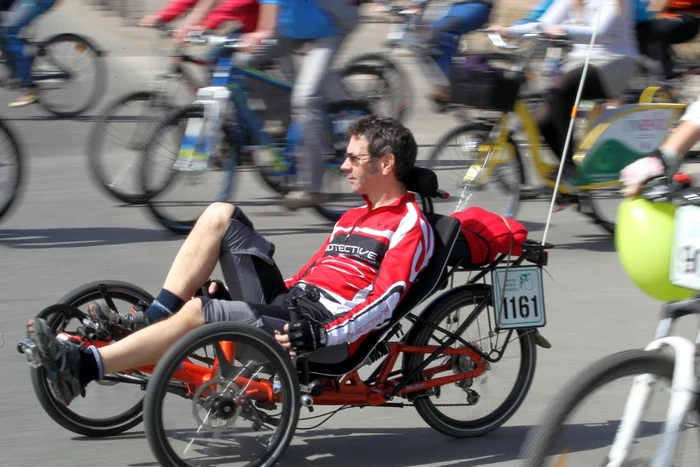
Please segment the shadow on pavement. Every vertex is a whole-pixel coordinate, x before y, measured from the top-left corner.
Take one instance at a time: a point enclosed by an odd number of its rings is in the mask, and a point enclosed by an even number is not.
[[[0,245],[18,249],[76,248],[84,247],[168,241],[182,241],[182,237],[178,236],[166,231],[160,230],[129,228],[97,227],[84,227],[79,228],[27,229],[0,229]]]
[[[615,252],[615,244],[613,235],[609,234],[604,234],[596,235],[590,234],[592,235],[583,235],[575,236],[570,243],[564,243],[556,244],[556,248],[560,249],[577,250],[585,250],[599,252]]]
[[[547,225],[543,222],[526,221],[522,220],[518,220],[530,233],[533,232],[544,231],[545,225]]]
[[[318,429],[307,431],[298,430],[293,442],[302,444],[291,445],[284,454],[279,465],[311,465],[319,467],[329,467],[367,465],[380,465],[390,467],[422,465],[479,466],[518,460],[521,445],[531,426],[505,426],[485,436],[471,439],[456,439],[443,436],[430,428]],[[620,420],[610,420],[606,423],[567,425],[567,437],[577,440],[572,452],[582,452],[609,446],[613,439]],[[662,422],[645,422],[639,432],[638,439],[658,435]],[[196,435],[196,430],[168,430],[168,436],[188,442]],[[102,439],[103,441],[146,438],[144,432],[134,432]],[[132,467],[158,466],[157,462],[149,460],[143,462],[128,464]],[[75,437],[77,441],[98,441],[91,438]],[[220,456],[226,456],[219,445],[216,450]],[[195,441],[195,446],[204,447],[205,439],[200,443]],[[200,466],[209,464],[205,461]]]

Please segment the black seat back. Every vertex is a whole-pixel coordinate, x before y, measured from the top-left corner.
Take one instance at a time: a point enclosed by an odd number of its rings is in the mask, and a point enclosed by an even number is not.
[[[437,174],[430,169],[414,166],[410,171],[404,181],[407,190],[414,192],[423,197],[433,197],[439,188]]]
[[[406,295],[399,303],[389,323],[383,328],[369,334],[350,358],[328,363],[313,362],[313,353],[309,360],[309,369],[312,374],[331,376],[340,376],[351,372],[364,362],[374,348],[385,334],[386,331],[403,318],[413,309],[431,295],[444,276],[449,258],[460,233],[460,223],[456,218],[432,213],[423,213],[434,231],[434,247],[433,254],[424,270],[420,272]],[[330,353],[332,348],[327,348]]]

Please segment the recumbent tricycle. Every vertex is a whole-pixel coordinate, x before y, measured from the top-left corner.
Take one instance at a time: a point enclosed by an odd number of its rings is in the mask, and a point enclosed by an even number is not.
[[[280,459],[298,428],[302,405],[312,411],[316,406],[367,407],[414,407],[426,423],[443,434],[460,438],[486,435],[508,421],[525,399],[534,377],[537,346],[550,348],[538,329],[546,324],[541,273],[552,245],[525,240],[514,257],[511,249],[494,255],[484,264],[474,264],[458,218],[434,213],[432,199],[450,196],[438,188],[436,173],[416,167],[407,186],[421,198],[424,212],[435,233],[434,255],[400,303],[390,323],[340,352],[331,347],[292,358],[269,334],[257,328],[229,322],[211,323],[182,336],[161,358],[157,365],[105,376],[67,407],[55,400],[33,348],[24,341],[17,348],[29,359],[32,385],[41,404],[51,418],[69,431],[92,437],[116,435],[144,421],[148,442],[157,460],[165,466],[187,466],[208,454],[222,463],[235,462],[241,465],[273,465]],[[142,288],[120,281],[97,281],[74,290],[36,316],[45,319],[59,336],[85,345],[106,346],[131,332],[96,320],[79,308],[102,298],[115,311],[118,299],[130,306],[147,307],[154,298]],[[477,390],[495,367],[510,367],[515,374],[510,390],[499,382],[494,391],[505,389],[505,399],[478,416],[481,398],[493,394]],[[114,403],[126,400],[126,384],[137,390],[135,403],[119,414],[105,416],[105,410]],[[88,417],[75,412],[76,407],[89,406],[100,409],[100,417]],[[84,402],[99,389],[116,391],[90,404]],[[465,339],[465,332],[481,331],[480,318],[484,319],[485,338]],[[453,287],[456,272],[467,272],[470,277],[464,284]],[[192,423],[193,429],[166,429],[167,422]],[[519,363],[503,357],[507,348],[520,351]],[[458,394],[453,403],[440,403],[450,389]],[[191,401],[185,413],[175,414],[183,398]],[[444,289],[419,312],[417,306]],[[223,454],[226,447],[241,451],[236,454]],[[73,332],[68,325],[74,321],[79,324]],[[298,313],[292,300],[289,313]]]

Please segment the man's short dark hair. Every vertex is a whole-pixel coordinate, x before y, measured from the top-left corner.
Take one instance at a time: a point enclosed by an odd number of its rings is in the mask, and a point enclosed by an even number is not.
[[[390,153],[394,155],[396,167],[396,177],[401,181],[405,181],[416,160],[417,154],[417,144],[411,131],[395,119],[370,115],[354,121],[349,128],[348,133],[349,137],[365,137],[368,143],[368,153],[373,158],[378,158]]]

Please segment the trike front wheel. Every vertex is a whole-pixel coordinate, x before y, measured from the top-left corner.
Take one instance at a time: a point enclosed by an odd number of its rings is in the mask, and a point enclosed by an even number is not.
[[[408,340],[407,345],[416,347],[439,346],[466,321],[466,329],[450,347],[476,350],[469,355],[440,356],[415,376],[412,382],[428,382],[440,372],[448,371],[452,375],[474,371],[478,376],[453,383],[449,383],[415,396],[414,405],[421,418],[434,429],[446,435],[458,438],[482,436],[498,428],[513,416],[526,397],[534,377],[536,362],[534,331],[529,329],[505,330],[496,331],[490,288],[466,286],[454,289],[427,308],[423,317],[426,321],[418,332]],[[404,375],[408,375],[423,363],[429,355],[417,353],[408,355],[404,363]],[[506,393],[503,402],[491,402],[501,391]],[[480,389],[487,382],[496,383],[488,388]],[[448,403],[444,397],[449,393],[454,394]],[[440,412],[440,407],[448,407],[447,413]],[[477,414],[480,408],[486,409],[481,415]],[[512,382],[505,381],[510,373]]]
[[[271,335],[260,329],[229,322],[219,322],[205,325],[181,337],[160,359],[148,387],[144,405],[144,424],[149,445],[155,457],[162,465],[183,467],[203,463],[205,455],[221,459],[237,459],[238,465],[253,466],[270,466],[276,463],[289,445],[295,431],[300,409],[300,394],[297,374],[289,356]]]
[[[66,429],[77,434],[90,437],[104,437],[117,435],[141,423],[143,398],[141,384],[146,384],[147,376],[135,373],[128,375],[112,375],[117,379],[123,376],[130,384],[119,384],[106,381],[95,382],[88,386],[84,397],[77,397],[68,408],[54,397],[42,367],[30,369],[31,382],[39,403],[53,420]],[[118,311],[122,313],[128,312],[130,306],[151,304],[153,298],[148,292],[134,285],[120,281],[98,281],[86,284],[68,293],[58,300],[58,304],[67,305],[72,308],[49,307],[37,314],[37,318],[45,319],[53,331],[57,334],[62,332],[75,333],[74,325],[79,327],[88,314],[82,309],[94,300],[109,299]],[[95,415],[86,415],[87,411],[93,412]],[[121,301],[124,305],[118,306]]]

